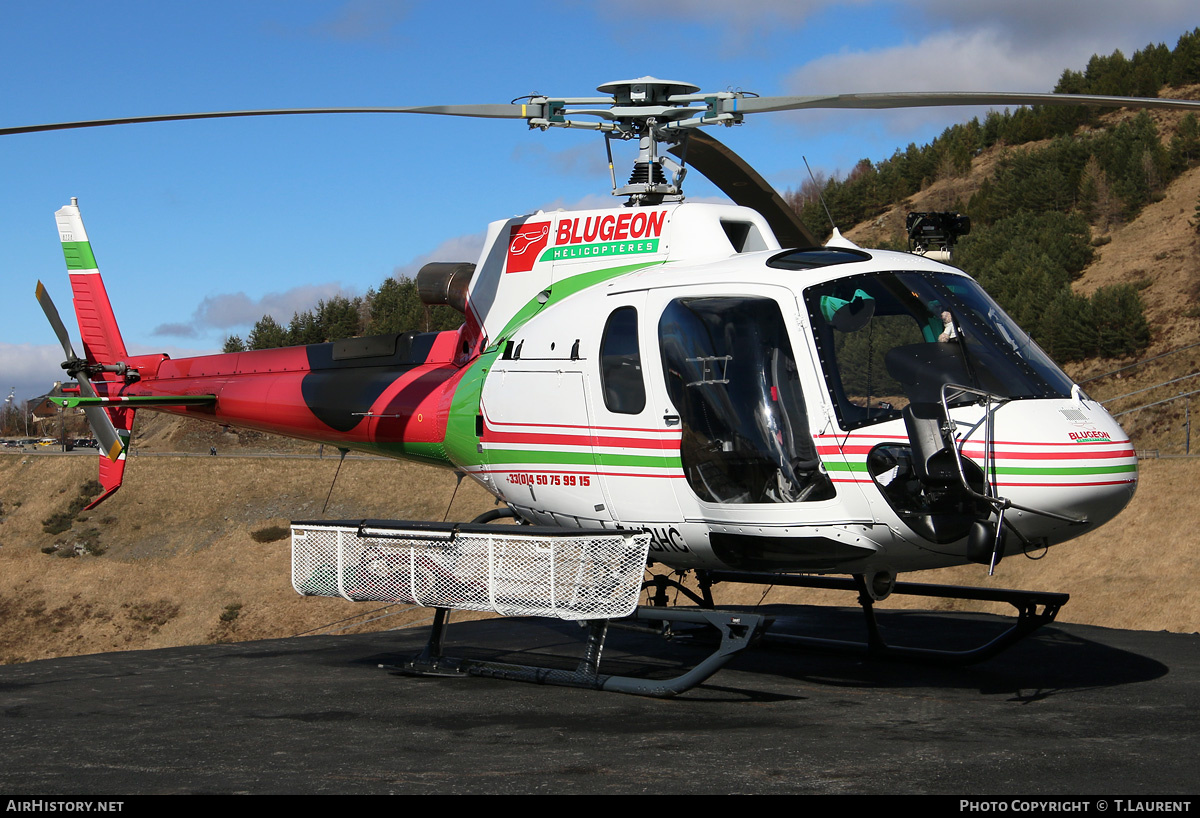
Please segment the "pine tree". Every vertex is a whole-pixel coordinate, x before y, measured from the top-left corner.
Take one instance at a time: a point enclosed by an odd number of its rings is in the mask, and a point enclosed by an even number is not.
[[[269,315],[265,315],[255,325],[248,336],[247,343],[249,349],[257,350],[280,347],[288,345],[288,338],[287,331],[273,318]]]

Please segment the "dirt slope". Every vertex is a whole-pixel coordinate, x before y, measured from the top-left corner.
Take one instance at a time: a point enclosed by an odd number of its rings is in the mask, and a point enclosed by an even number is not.
[[[290,586],[290,540],[256,543],[251,534],[298,519],[386,517],[441,520],[446,513],[457,481],[449,471],[385,460],[347,459],[333,488],[327,515],[320,514],[337,466],[336,460],[235,457],[133,457],[122,489],[93,512],[83,512],[68,533],[46,534],[41,521],[62,510],[96,472],[95,457],[6,454],[0,457],[0,662],[14,662],[60,655],[297,635],[379,609],[379,605],[356,605],[342,600],[300,597]],[[452,519],[468,519],[493,506],[493,500],[474,484],[464,480],[449,511]],[[42,549],[88,541],[88,532],[104,554],[67,557],[44,554]],[[368,627],[381,629],[430,618],[429,611],[392,606],[393,615]]]
[[[336,467],[334,460],[233,457],[134,457],[123,489],[93,513],[84,513],[67,534],[46,535],[40,522],[63,508],[95,470],[94,457],[0,455],[0,663],[85,653],[279,637],[347,628],[380,630],[429,621],[429,610],[299,596],[290,586],[289,540],[258,543],[251,534],[296,519],[318,519]],[[904,576],[910,580],[1071,592],[1060,619],[1119,628],[1189,632],[1200,630],[1200,610],[1190,579],[1200,573],[1200,549],[1193,534],[1200,526],[1200,508],[1191,500],[1200,477],[1200,461],[1166,458],[1144,464],[1142,485],[1132,505],[1117,521],[1096,533],[1053,549],[1042,559],[1007,558],[992,579],[980,565]],[[332,494],[328,518],[382,517],[443,519],[456,483],[450,472],[391,461],[349,459],[343,467]],[[851,594],[718,585],[718,602],[743,603],[805,601],[853,605]],[[449,519],[468,519],[493,506],[492,498],[465,480],[449,510]],[[80,541],[90,528],[104,553],[66,558],[42,553],[43,548]],[[938,607],[928,599],[892,597],[883,607]]]

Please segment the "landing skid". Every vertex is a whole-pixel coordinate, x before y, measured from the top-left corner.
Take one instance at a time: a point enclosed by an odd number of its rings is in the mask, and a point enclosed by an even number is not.
[[[715,630],[721,637],[718,646],[710,655],[690,670],[673,678],[662,680],[603,674],[598,671],[610,620],[592,620],[587,622],[588,634],[582,659],[573,671],[529,665],[447,657],[442,652],[442,643],[448,621],[448,610],[437,608],[428,643],[421,654],[404,663],[386,668],[403,675],[464,677],[471,676],[607,691],[662,698],[673,697],[702,683],[724,666],[732,657],[750,645],[769,625],[771,620],[763,615],[713,610],[646,607],[637,608],[631,616],[617,621],[623,626],[646,627],[640,623],[661,622],[665,631],[669,623],[681,622],[706,626]]]
[[[653,590],[649,606],[639,606],[631,616],[618,620],[588,620],[584,655],[574,670],[445,656],[442,647],[450,611],[437,608],[427,644],[418,656],[387,669],[405,675],[465,678],[473,676],[665,698],[676,696],[706,681],[737,654],[756,643],[820,651],[864,655],[873,659],[915,661],[962,666],[989,659],[1053,620],[1069,594],[914,583],[895,583],[891,593],[943,598],[1005,602],[1017,608],[1017,619],[1008,629],[976,648],[953,650],[890,645],[883,638],[875,615],[874,604],[863,577],[798,576],[746,572],[700,571],[698,592],[663,574],[644,584]],[[715,609],[710,587],[719,582],[793,586],[856,591],[865,616],[866,640],[861,642],[773,632],[774,618],[759,614]],[[715,632],[720,640],[712,653],[685,673],[663,680],[600,673],[600,660],[610,626],[680,637]],[[667,590],[678,591],[700,607],[667,607]],[[677,632],[672,629],[675,623],[703,626]]]
[[[766,585],[780,585],[858,591],[858,601],[865,615],[866,640],[862,642],[768,632],[763,635],[763,643],[831,652],[860,654],[875,659],[928,662],[945,665],[963,666],[982,661],[996,655],[1055,619],[1060,609],[1069,599],[1070,594],[902,582],[896,582],[890,593],[940,598],[1003,602],[1017,609],[1017,618],[1008,629],[980,646],[962,650],[950,650],[889,645],[882,636],[875,613],[874,604],[862,576],[844,577],[811,575],[805,576],[743,572],[709,571],[700,573],[702,598],[687,590],[691,599],[711,601],[711,585],[721,581]],[[665,584],[684,590],[682,586],[669,579]],[[665,601],[665,589],[659,584],[659,594]]]

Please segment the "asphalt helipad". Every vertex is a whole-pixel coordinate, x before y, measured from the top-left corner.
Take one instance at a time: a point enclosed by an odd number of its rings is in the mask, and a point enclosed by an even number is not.
[[[1000,656],[968,668],[939,668],[761,649],[740,656],[700,687],[672,700],[482,679],[410,678],[379,668],[420,650],[426,634],[418,630],[103,654],[0,667],[0,792],[37,794],[242,793],[888,793],[1095,795],[1196,794],[1200,788],[1200,636],[1053,624]],[[584,631],[572,624],[525,618],[452,624],[445,652],[529,662],[578,655]],[[660,672],[704,654],[651,636],[617,631],[611,635],[602,670],[633,674]],[[994,626],[990,618],[895,613],[880,615],[887,632],[944,641],[955,629],[969,636]],[[803,623],[827,633],[858,626],[857,610],[801,610]]]

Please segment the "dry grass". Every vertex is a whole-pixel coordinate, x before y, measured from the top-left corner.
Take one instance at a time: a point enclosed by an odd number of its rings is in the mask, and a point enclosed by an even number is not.
[[[297,519],[356,518],[443,519],[456,480],[449,472],[392,461],[346,460],[325,516],[321,512],[338,460],[240,458],[132,457],[124,489],[63,535],[46,535],[41,521],[65,509],[85,481],[95,477],[95,458],[35,456],[0,453],[0,663],[93,652],[290,636],[392,612],[332,599],[299,597],[289,586],[289,541],[255,542],[253,533]],[[1132,504],[1115,522],[1096,533],[1053,549],[1040,561],[1009,557],[991,579],[979,565],[904,576],[904,580],[1070,592],[1072,597],[1059,619],[1118,628],[1186,632],[1200,631],[1200,612],[1189,580],[1200,573],[1200,514],[1192,492],[1200,482],[1200,461],[1154,460],[1142,463],[1142,484]],[[1178,179],[1132,223],[1118,227],[1076,286],[1083,293],[1116,282],[1147,281],[1142,293],[1155,336],[1147,356],[1200,340],[1200,287],[1195,276],[1200,244],[1190,222],[1200,194],[1200,168]],[[280,451],[316,454],[316,445],[142,412],[134,452]],[[998,149],[974,158],[969,176],[944,179],[873,221],[845,232],[863,244],[902,237],[905,210],[947,209],[968,198],[1001,155]],[[1178,402],[1121,418],[1139,448],[1183,449],[1182,408]],[[1087,388],[1100,400],[1200,369],[1199,352],[1181,354]],[[466,520],[493,506],[493,500],[471,481],[464,481],[448,518]],[[851,594],[774,587],[764,601],[854,604]],[[103,556],[57,557],[40,552],[60,541],[70,547],[88,529],[96,529]],[[351,628],[381,629],[430,619],[429,611],[416,608]],[[718,585],[718,602],[754,604],[766,588]],[[1103,359],[1070,367],[1075,378],[1106,372],[1126,362]],[[949,607],[947,602],[894,596],[880,607]],[[1010,612],[1006,607],[960,605],[955,608]]]
[[[1200,572],[1200,506],[1194,502],[1195,485],[1200,484],[1200,460],[1180,459],[1142,461],[1139,489],[1129,507],[1114,521],[1098,531],[1050,549],[1043,558],[1010,557],[1001,562],[994,577],[988,577],[985,566],[973,565],[901,575],[907,581],[1070,593],[1071,599],[1058,616],[1060,621],[1134,630],[1161,630],[1187,633],[1200,632],[1200,603],[1190,580]],[[981,611],[1008,615],[1014,612],[1010,605],[953,601],[894,596],[879,605],[880,609],[932,609]],[[855,604],[852,593],[775,587],[765,596],[765,603],[799,602],[844,605]],[[717,601],[729,604],[754,604],[763,596],[763,588],[717,585]]]
[[[317,519],[336,464],[333,460],[147,457],[131,462],[126,487],[74,528],[98,527],[105,555],[65,558],[43,554],[40,549],[60,538],[43,533],[40,520],[67,504],[95,467],[94,458],[5,455],[0,460],[0,661],[8,663],[84,653],[282,637],[349,626],[349,632],[399,627],[430,620],[430,611],[298,596],[290,586],[289,540],[256,543],[253,532],[294,519]],[[1200,509],[1190,500],[1200,477],[1200,461],[1177,459],[1144,462],[1141,487],[1131,506],[1114,523],[1091,535],[1053,549],[1039,562],[1019,557],[1006,559],[993,579],[978,565],[902,577],[907,580],[1070,592],[1072,597],[1059,619],[1118,628],[1186,632],[1200,631],[1200,609],[1189,580],[1200,572],[1200,551],[1194,533],[1200,526]],[[456,480],[450,472],[399,462],[348,459],[335,487],[329,517],[442,519]],[[779,588],[769,589],[764,601],[853,604],[852,594]],[[450,519],[467,519],[494,505],[490,496],[465,480],[452,507]],[[722,585],[716,589],[719,603],[756,604],[767,588]],[[880,607],[940,607],[933,599],[892,597]],[[1010,608],[963,605],[954,608],[1010,613]]]
[[[1200,237],[1194,227],[1195,208],[1200,199],[1200,167],[1184,172],[1164,190],[1162,199],[1145,207],[1133,222],[1092,226],[1093,235],[1109,241],[1097,249],[1095,259],[1072,286],[1077,292],[1089,295],[1101,287],[1125,283],[1138,285],[1152,333],[1151,347],[1134,357],[1123,359],[1093,359],[1067,365],[1067,372],[1078,381],[1109,372],[1137,361],[1200,342],[1200,283],[1195,274],[1200,261]],[[941,179],[877,217],[843,231],[850,238],[868,248],[882,242],[905,242],[905,218],[908,211],[942,210],[961,206],[989,175],[1005,151],[1034,150],[1048,143],[1032,143],[1014,148],[995,146],[974,158],[968,174]],[[1179,400],[1119,417],[1138,449],[1157,449],[1165,453],[1184,453],[1186,442],[1184,401]],[[1089,394],[1102,401],[1200,371],[1200,347],[1084,386]],[[1115,412],[1178,396],[1181,392],[1200,389],[1200,378],[1178,382],[1114,402],[1106,407]],[[1166,144],[1182,116],[1179,112],[1149,112]],[[1200,97],[1200,84],[1165,90],[1168,96],[1189,99]],[[1104,121],[1111,125],[1137,115],[1126,110],[1105,114]]]
[[[322,628],[381,607],[297,595],[290,585],[289,540],[255,543],[252,533],[296,519],[318,519],[337,464],[336,459],[308,459],[143,457],[130,462],[125,487],[64,535],[45,535],[40,520],[63,508],[95,471],[95,457],[0,456],[0,661],[10,662],[95,652],[290,636]],[[337,480],[326,517],[443,519],[456,480],[449,471],[390,461],[347,459]],[[105,555],[68,558],[46,555],[41,550],[86,528],[98,528]],[[491,496],[464,480],[450,512],[452,519],[468,519],[494,505]],[[415,608],[359,628],[381,629],[429,619],[431,612]],[[223,618],[230,606],[239,606],[236,616]]]

